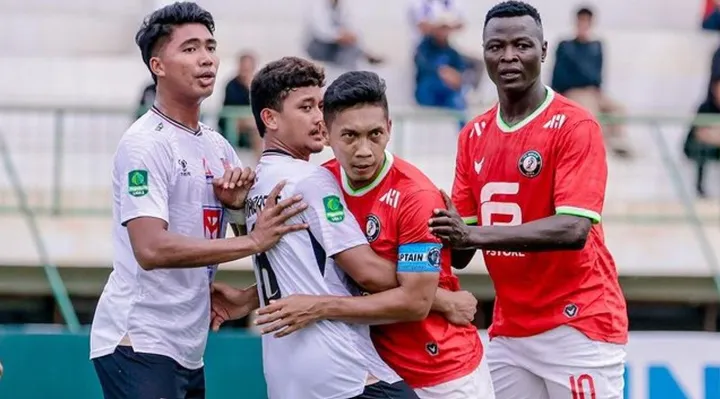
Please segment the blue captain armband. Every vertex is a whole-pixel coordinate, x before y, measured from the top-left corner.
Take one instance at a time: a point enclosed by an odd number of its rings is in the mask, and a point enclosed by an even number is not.
[[[400,246],[398,252],[397,272],[440,272],[440,264],[442,244],[438,243],[413,243],[411,244],[405,244]]]

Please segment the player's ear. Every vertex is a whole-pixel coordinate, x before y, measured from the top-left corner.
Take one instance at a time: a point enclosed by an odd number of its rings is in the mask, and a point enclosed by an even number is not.
[[[268,130],[277,130],[278,126],[276,115],[275,111],[268,108],[264,108],[260,113],[261,119]]]
[[[391,136],[392,132],[392,119],[388,118],[387,124],[387,128],[388,136]]]
[[[151,57],[149,61],[149,66],[152,73],[158,77],[164,77],[165,75],[165,71],[164,66],[160,59],[157,57]]]
[[[545,62],[546,57],[547,55],[547,51],[548,45],[547,41],[543,41],[541,48],[542,49],[541,62]]]

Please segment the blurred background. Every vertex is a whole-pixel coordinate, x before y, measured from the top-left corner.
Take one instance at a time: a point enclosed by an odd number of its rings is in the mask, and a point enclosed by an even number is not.
[[[597,113],[603,122],[608,148],[609,178],[604,215],[607,242],[615,258],[629,306],[631,335],[626,376],[626,398],[720,398],[720,311],[720,32],[719,0],[533,0],[542,15],[549,53],[544,68],[545,83]],[[126,128],[154,101],[154,86],[132,39],[144,16],[167,1],[137,0],[0,0],[0,37],[4,38],[0,59],[0,359],[5,369],[0,382],[0,398],[95,398],[101,396],[88,356],[87,328],[112,264],[110,165],[115,146]],[[217,128],[236,146],[243,162],[254,166],[261,147],[247,108],[249,79],[262,64],[289,54],[312,59],[326,66],[329,80],[350,69],[375,70],[386,80],[394,127],[391,150],[420,167],[440,188],[451,188],[457,135],[461,124],[487,109],[496,100],[495,88],[485,75],[481,47],[484,16],[495,0],[293,0],[239,1],[205,0],[197,2],[215,15],[221,65],[214,95],[203,104],[203,122]],[[259,340],[243,319],[210,336],[207,358],[209,397],[264,398]],[[493,289],[480,256],[461,273],[462,286],[479,297],[476,325],[482,332],[492,317]],[[254,279],[249,261],[243,260],[222,266],[217,278],[241,286],[252,284]],[[331,157],[327,151],[312,160],[318,163]]]

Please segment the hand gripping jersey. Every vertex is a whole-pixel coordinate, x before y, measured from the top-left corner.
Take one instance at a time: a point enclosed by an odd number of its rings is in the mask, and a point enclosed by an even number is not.
[[[348,212],[339,187],[333,177],[326,169],[275,150],[267,150],[262,156],[256,170],[256,183],[251,190],[246,201],[247,229],[252,230],[270,192],[282,180],[288,181],[280,195],[281,199],[301,194],[308,208],[288,223],[308,222],[310,229],[285,235],[272,249],[253,257],[262,307],[272,300],[295,294],[349,296],[353,281],[332,261],[334,255],[367,242],[352,214]],[[307,399],[346,399],[362,394],[369,374],[391,384],[401,380],[380,358],[371,341],[368,326],[337,321],[320,321],[286,337],[277,338],[272,335],[263,335],[263,366],[270,399],[300,398]]]
[[[347,183],[345,174],[336,159],[324,164],[342,185],[344,196],[350,210],[358,221],[364,224],[366,237],[374,251],[379,255],[393,262],[398,262],[398,272],[423,272],[408,262],[414,261],[414,255],[429,246],[441,248],[441,242],[429,233],[428,222],[435,208],[446,208],[440,192],[428,178],[414,166],[386,152],[384,165],[377,179],[365,188],[354,190]],[[409,384],[414,388],[428,387],[451,381],[469,374],[477,368],[482,357],[482,345],[475,326],[457,326],[450,323],[440,314],[432,312],[424,321],[375,326],[371,328],[373,341],[382,358]],[[457,277],[452,274],[449,249],[444,248],[439,252],[440,275],[439,286],[454,292],[460,289]]]
[[[591,339],[621,344],[626,342],[628,326],[626,306],[613,259],[605,245],[601,219],[607,176],[606,153],[601,129],[594,117],[581,107],[547,88],[547,98],[540,107],[524,120],[510,127],[502,119],[497,106],[471,121],[460,133],[453,190],[453,201],[466,222],[483,226],[498,225],[513,226],[560,214],[575,215],[591,219],[593,224],[584,249],[576,251],[526,252],[482,251],[496,291],[496,299],[493,322],[489,332],[491,336],[521,337],[534,335],[564,324],[577,328]]]
[[[233,148],[220,134],[201,124],[201,129],[195,132],[165,116],[154,107],[135,122],[121,138],[113,160],[113,270],[100,297],[94,317],[91,334],[91,359],[112,353],[126,334],[136,351],[171,357],[185,368],[194,369],[202,367],[210,317],[209,288],[218,265],[209,265],[205,268],[165,269],[146,271],[139,266],[130,243],[126,223],[134,218],[151,217],[165,220],[170,232],[190,237],[211,239],[224,238],[227,222],[222,206],[215,196],[212,181],[215,176],[222,176],[226,167],[242,167]]]

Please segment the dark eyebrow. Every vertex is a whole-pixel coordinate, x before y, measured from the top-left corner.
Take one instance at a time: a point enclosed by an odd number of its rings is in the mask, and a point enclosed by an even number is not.
[[[202,44],[202,40],[198,38],[191,38],[181,43],[180,47],[183,47],[191,44],[194,45],[198,45]],[[217,43],[216,39],[212,38],[210,38],[205,40],[205,44],[209,44],[216,45]]]

